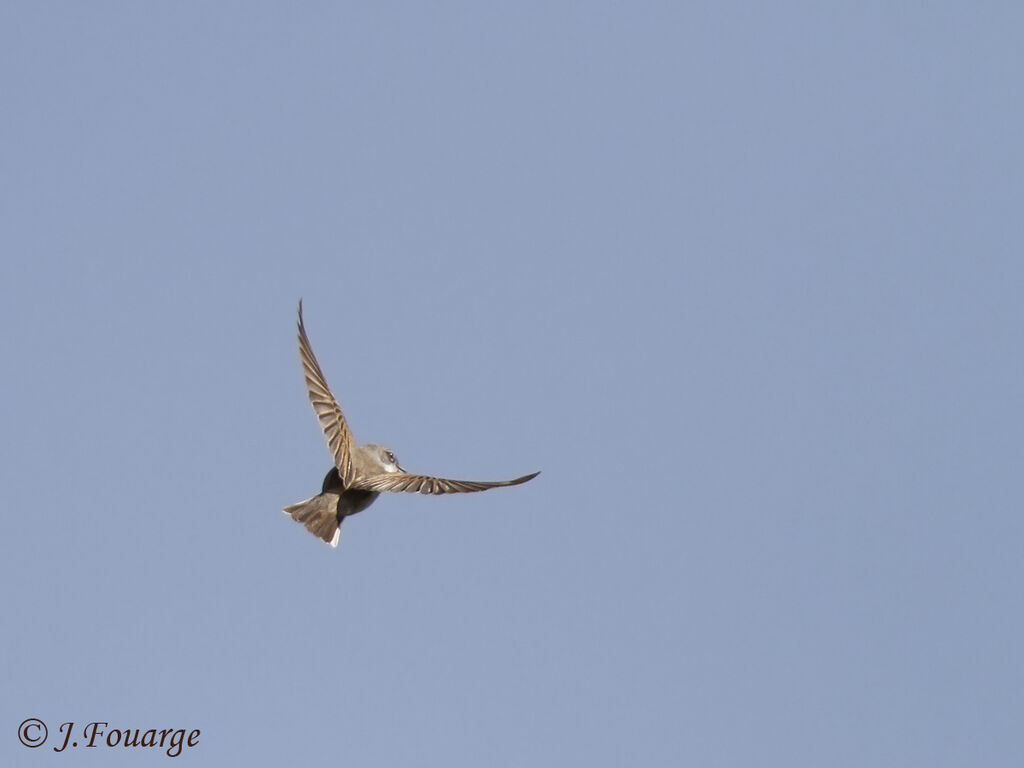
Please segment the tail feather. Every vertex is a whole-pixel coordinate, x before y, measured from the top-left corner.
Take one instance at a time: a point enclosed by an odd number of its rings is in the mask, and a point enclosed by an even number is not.
[[[284,513],[289,515],[296,521],[301,523],[312,533],[333,547],[337,546],[340,535],[340,526],[341,520],[338,516],[338,505],[340,498],[338,494],[330,493],[324,493],[306,500],[284,508]]]

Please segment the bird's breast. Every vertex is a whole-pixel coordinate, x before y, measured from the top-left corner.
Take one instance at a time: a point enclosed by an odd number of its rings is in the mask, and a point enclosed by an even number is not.
[[[339,503],[339,517],[355,514],[365,509],[373,503],[379,494],[378,492],[356,489],[347,489],[341,495]]]

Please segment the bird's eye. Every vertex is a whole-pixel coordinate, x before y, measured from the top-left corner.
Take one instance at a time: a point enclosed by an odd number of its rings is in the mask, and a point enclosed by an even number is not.
[[[395,463],[395,457],[393,453],[389,451],[387,454],[388,461],[391,463]]]

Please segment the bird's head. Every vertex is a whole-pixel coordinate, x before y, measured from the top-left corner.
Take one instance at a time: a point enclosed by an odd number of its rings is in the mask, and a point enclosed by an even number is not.
[[[366,452],[380,468],[383,472],[390,473],[405,472],[398,463],[394,453],[388,448],[384,446],[376,444],[368,444],[363,448]]]

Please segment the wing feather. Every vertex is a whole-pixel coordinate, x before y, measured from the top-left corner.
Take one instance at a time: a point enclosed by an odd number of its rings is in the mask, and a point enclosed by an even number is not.
[[[346,489],[352,485],[355,474],[353,463],[354,442],[344,416],[329,387],[312,349],[304,327],[301,300],[299,306],[298,337],[300,354],[309,399],[320,423],[343,485]]]
[[[456,480],[402,473],[381,474],[359,479],[355,487],[360,489],[381,492],[405,492],[427,494],[465,493],[483,491],[491,488],[518,485],[527,482],[541,473],[537,472],[511,480],[503,481],[474,481]]]

